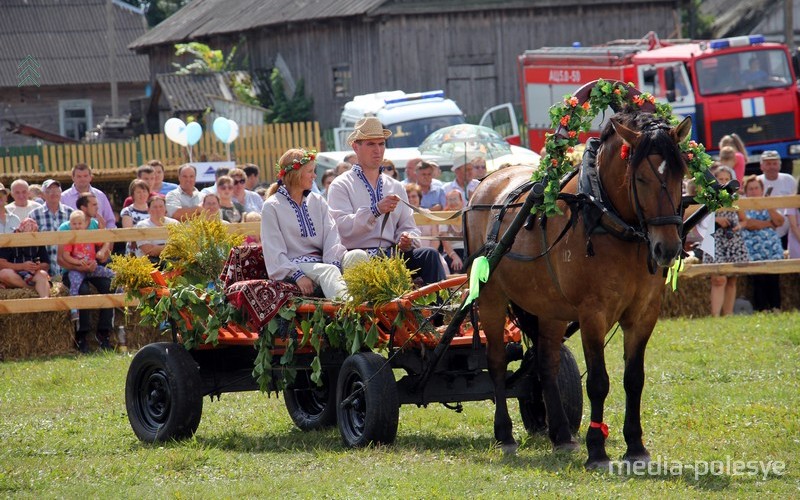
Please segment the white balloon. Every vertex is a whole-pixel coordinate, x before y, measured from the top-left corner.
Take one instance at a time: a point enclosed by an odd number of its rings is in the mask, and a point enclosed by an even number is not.
[[[175,140],[173,141],[183,147],[187,147],[188,145],[188,136],[186,128],[184,127],[179,133]]]
[[[230,127],[230,133],[228,137],[224,142],[228,144],[232,143],[239,135],[239,127],[236,122],[232,120],[228,120]]]
[[[168,139],[172,141],[180,144],[179,138],[181,133],[185,132],[186,124],[181,120],[177,118],[171,118],[166,121],[164,128],[164,132]]]

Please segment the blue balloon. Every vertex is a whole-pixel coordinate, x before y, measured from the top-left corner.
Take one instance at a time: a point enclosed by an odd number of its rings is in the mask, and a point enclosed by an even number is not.
[[[199,142],[202,135],[202,129],[201,125],[197,122],[190,122],[186,127],[187,141],[188,145],[192,146]]]
[[[218,139],[224,143],[226,142],[230,135],[231,131],[230,123],[228,119],[223,117],[218,117],[213,121],[212,128],[214,133]]]

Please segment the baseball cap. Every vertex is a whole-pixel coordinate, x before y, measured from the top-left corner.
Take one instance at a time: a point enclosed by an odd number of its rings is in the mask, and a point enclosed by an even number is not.
[[[5,192],[7,194],[8,194],[8,190],[7,189],[4,185],[5,184],[0,183],[0,191]]]
[[[761,155],[760,159],[761,161],[768,160],[780,160],[781,158],[780,154],[775,150],[765,150]]]
[[[42,190],[44,191],[48,189],[51,186],[55,184],[61,187],[61,185],[59,181],[52,179],[48,179],[42,183]]]

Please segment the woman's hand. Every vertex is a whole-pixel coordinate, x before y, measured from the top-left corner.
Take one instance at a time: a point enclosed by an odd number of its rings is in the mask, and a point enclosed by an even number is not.
[[[315,286],[314,282],[310,278],[303,276],[297,280],[296,285],[300,288],[302,295],[307,296],[312,296]]]

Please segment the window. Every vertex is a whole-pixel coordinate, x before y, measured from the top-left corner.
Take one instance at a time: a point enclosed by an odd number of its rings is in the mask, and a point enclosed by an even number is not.
[[[351,97],[351,70],[349,64],[341,64],[333,66],[333,80],[334,98],[347,98]]]
[[[93,125],[92,109],[91,100],[65,100],[59,102],[59,114],[60,134],[77,140],[82,140],[87,132]]]

